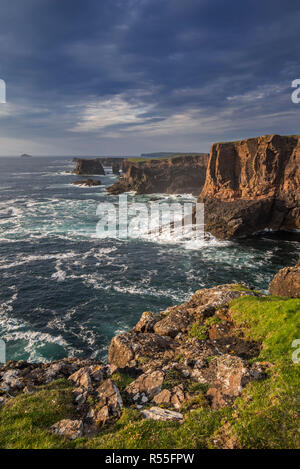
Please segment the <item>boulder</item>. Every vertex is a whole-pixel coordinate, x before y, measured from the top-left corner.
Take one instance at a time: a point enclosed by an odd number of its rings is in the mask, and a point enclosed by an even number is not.
[[[183,420],[183,416],[181,413],[160,408],[161,407],[152,407],[149,409],[141,411],[141,414],[147,419],[157,420],[164,421],[173,421],[182,422]]]
[[[286,297],[296,298],[300,298],[300,257],[298,263],[295,267],[287,267],[280,270],[275,276],[269,286],[269,290],[272,295]]]
[[[114,419],[119,417],[123,406],[123,402],[118,388],[114,382],[110,379],[106,379],[97,389],[97,398],[96,396],[97,403],[94,407],[90,409],[89,413],[87,414],[87,418],[92,420],[93,423],[97,425],[104,424],[113,418]]]
[[[91,159],[87,159],[75,158],[73,161],[75,162],[76,166],[74,170],[73,169],[73,174],[84,175],[105,175],[105,172],[100,158]]]
[[[71,440],[73,440],[79,438],[83,436],[83,424],[82,420],[76,420],[64,419],[51,426],[50,431],[55,434],[65,437]]]

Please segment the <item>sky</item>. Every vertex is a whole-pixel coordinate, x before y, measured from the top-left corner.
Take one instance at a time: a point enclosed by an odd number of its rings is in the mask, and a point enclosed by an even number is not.
[[[0,104],[0,156],[25,153],[36,155],[135,155],[148,152],[170,151],[207,152],[213,142],[236,140],[266,134],[299,134],[300,104],[293,104],[291,98],[291,82],[300,77],[299,44],[300,0],[150,0],[0,0],[0,78],[5,81],[7,89],[6,104]]]

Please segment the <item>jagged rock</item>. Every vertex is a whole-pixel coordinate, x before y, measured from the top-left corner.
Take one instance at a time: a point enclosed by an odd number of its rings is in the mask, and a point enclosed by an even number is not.
[[[154,420],[169,421],[177,421],[182,422],[183,420],[183,416],[181,413],[160,408],[161,407],[152,407],[149,409],[141,411],[142,414],[145,418]]]
[[[19,390],[22,390],[25,386],[24,380],[20,377],[20,371],[18,370],[8,370],[3,374],[0,385],[0,390],[4,392],[9,394]]]
[[[175,338],[179,332],[186,332],[191,323],[195,321],[195,318],[191,315],[189,311],[186,311],[182,309],[176,309],[171,312],[164,318],[158,322],[154,326],[154,333],[164,336],[169,336]]]
[[[123,406],[123,402],[118,388],[114,382],[110,379],[107,379],[98,387],[97,392],[98,401],[95,407],[91,408],[88,414],[87,413],[87,418],[92,420],[94,424],[98,425],[107,423],[110,419],[119,417]]]
[[[105,175],[105,172],[100,158],[90,159],[84,159],[74,158],[73,160],[76,164],[76,166],[73,172],[75,174],[82,175],[86,174],[87,175],[93,174],[94,175]]]
[[[190,394],[184,392],[184,388],[183,385],[173,386],[175,387],[171,390],[167,389],[164,389],[158,394],[153,398],[153,403],[154,402],[158,405],[162,405],[162,404],[171,406],[171,405],[175,407],[176,409],[180,409],[184,401],[190,398]]]
[[[145,373],[140,376],[128,386],[125,390],[128,396],[135,404],[139,405],[144,404],[153,398],[157,394],[161,391],[161,387],[163,383],[164,379],[164,373],[158,370],[151,373]]]
[[[136,367],[140,366],[142,368],[143,363],[140,361],[151,360],[154,356],[157,358],[162,357],[168,350],[172,355],[172,348],[175,348],[176,344],[170,337],[163,337],[153,333],[142,333],[129,332],[117,336],[112,339],[109,350],[109,359],[110,365],[114,368]]]
[[[151,332],[155,331],[153,329],[155,324],[163,318],[160,314],[156,314],[149,312],[144,312],[136,325],[133,330],[136,332]]]
[[[272,295],[285,297],[300,298],[300,257],[297,265],[293,267],[287,267],[280,270],[275,276],[269,286],[269,290]]]
[[[75,420],[65,419],[60,421],[53,425],[50,429],[51,432],[57,434],[57,435],[66,437],[72,440],[79,438],[83,436],[83,424],[82,420]]]

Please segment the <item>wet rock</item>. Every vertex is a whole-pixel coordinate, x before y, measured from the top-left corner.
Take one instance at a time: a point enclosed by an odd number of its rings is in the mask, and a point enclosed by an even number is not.
[[[146,410],[146,409],[141,411],[141,414],[147,419],[166,421],[177,421],[182,422],[183,420],[183,416],[181,413],[160,408],[161,407],[151,407],[151,408]]]
[[[51,432],[60,436],[63,436],[72,440],[79,438],[83,436],[83,424],[82,420],[75,420],[65,419],[60,421],[53,425],[50,429]]]
[[[190,324],[195,321],[195,318],[187,311],[180,309],[176,309],[171,312],[164,318],[158,322],[154,326],[154,332],[162,336],[169,336],[174,338],[181,332],[186,332]]]

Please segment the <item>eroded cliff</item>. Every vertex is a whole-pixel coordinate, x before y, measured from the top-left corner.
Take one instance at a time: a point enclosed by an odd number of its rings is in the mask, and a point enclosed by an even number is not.
[[[245,236],[264,229],[283,230],[300,229],[300,136],[290,136],[269,135],[235,142],[213,144],[210,154],[205,183],[199,198],[199,202],[205,202],[206,230],[220,238],[229,238]]]
[[[208,161],[208,154],[203,154],[199,155],[184,155],[171,158],[153,159],[147,161],[124,160],[122,167],[124,175],[119,181],[107,189],[111,194],[118,194],[128,191],[135,191],[139,194],[164,193],[176,194],[185,193],[190,193],[198,195],[205,181],[206,170]]]

